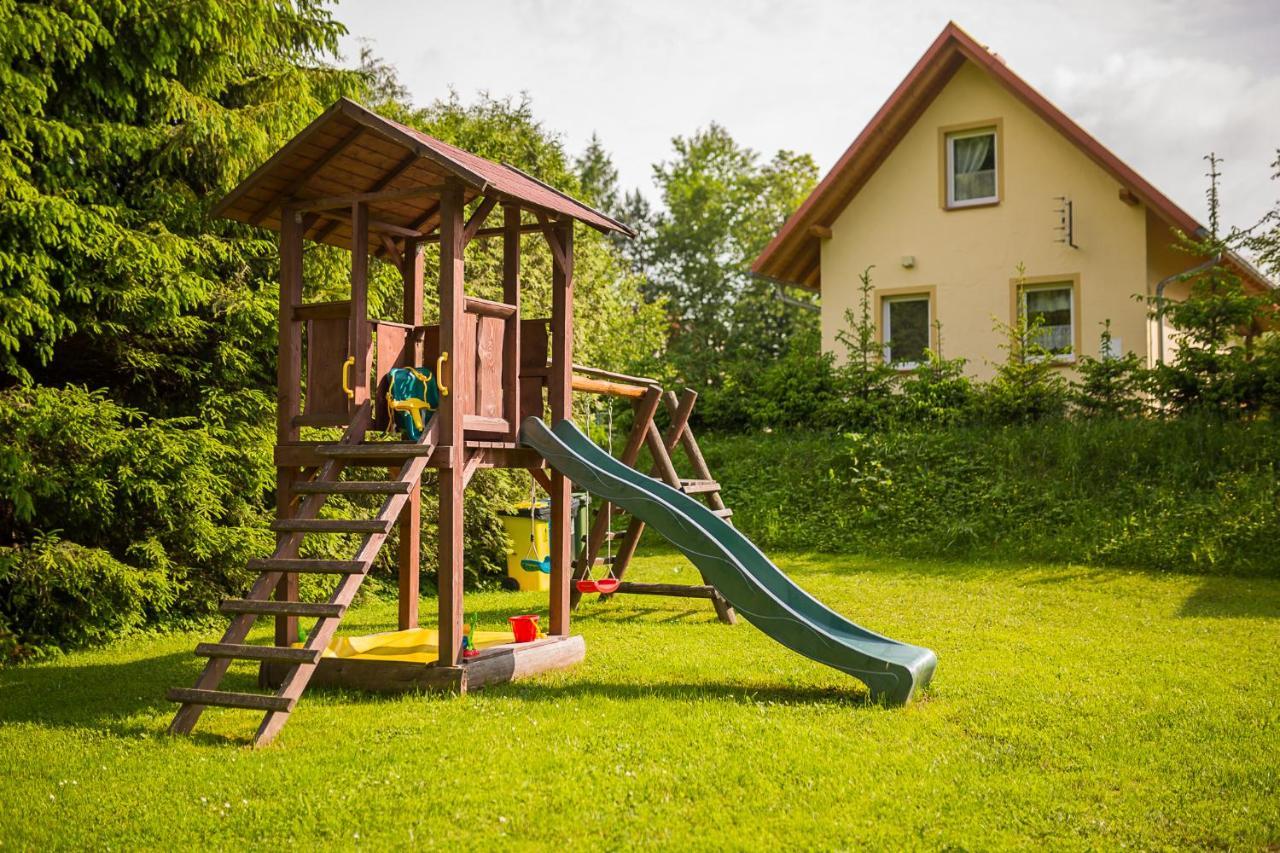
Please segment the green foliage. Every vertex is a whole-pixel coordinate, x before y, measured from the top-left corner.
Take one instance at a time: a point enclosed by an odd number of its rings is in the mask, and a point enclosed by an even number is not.
[[[837,332],[836,338],[846,349],[846,359],[841,371],[841,377],[854,424],[861,429],[887,421],[892,409],[892,384],[896,371],[883,361],[883,343],[879,341],[872,305],[873,286],[870,273],[873,267],[867,267],[860,275],[858,310],[847,309],[845,313],[846,328]]]
[[[1055,355],[1040,344],[1043,319],[1039,316],[1028,318],[1021,313],[1014,323],[1007,324],[997,320],[994,325],[996,332],[1005,338],[1001,346],[1007,357],[996,365],[996,375],[983,387],[979,405],[984,419],[996,424],[1027,423],[1061,416],[1066,410],[1069,394],[1068,384],[1061,374]]]
[[[960,358],[948,359],[941,354],[942,328],[940,322],[934,321],[934,335],[939,344],[937,353],[932,349],[925,349],[925,360],[899,381],[900,395],[895,398],[898,419],[907,423],[948,425],[966,423],[975,417],[979,388],[965,373],[966,360]]]
[[[1072,398],[1076,413],[1091,417],[1132,417],[1143,413],[1146,407],[1143,396],[1147,377],[1141,357],[1131,351],[1118,356],[1113,353],[1114,339],[1111,333],[1110,320],[1106,320],[1100,335],[1099,357],[1081,354],[1077,364],[1079,379],[1072,388]]]
[[[106,551],[61,541],[55,533],[38,536],[29,547],[0,548],[0,624],[8,623],[9,640],[0,639],[0,658],[41,655],[58,648],[71,648],[113,639],[169,611],[181,590],[173,577],[161,569],[139,568],[119,561]]]
[[[1045,560],[1200,573],[1275,574],[1274,533],[1280,521],[1280,425],[1272,421],[1235,422],[1191,417],[1177,420],[1124,419],[1057,420],[993,429],[985,426],[907,429],[868,434],[775,432],[771,435],[738,436],[702,435],[701,444],[712,471],[726,486],[726,501],[735,511],[734,522],[762,547],[897,555],[913,558],[969,558]]]
[[[815,326],[815,315],[787,306],[777,298],[772,284],[748,277],[749,265],[814,185],[818,172],[811,157],[781,150],[764,163],[757,152],[739,145],[722,126],[714,124],[690,136],[673,138],[674,158],[653,168],[664,208],[642,230],[643,246],[636,255],[647,279],[650,295],[665,299],[670,317],[668,354],[680,379],[699,390],[720,384],[726,363],[750,364],[779,357],[796,331]],[[637,214],[644,206],[629,198],[627,204]]]
[[[166,571],[185,588],[182,606],[192,612],[207,608],[226,589],[244,583],[244,560],[271,547],[263,511],[275,482],[269,447],[275,436],[268,426],[232,430],[187,418],[155,419],[111,401],[104,393],[75,388],[18,388],[0,394],[0,433],[8,438],[0,453],[0,521],[12,542],[33,542],[42,531],[61,530],[78,545],[107,552],[114,559],[139,569]]]
[[[360,76],[318,64],[344,31],[315,0],[284,4],[254,0],[170,4],[136,1],[42,3],[0,2],[0,75],[0,372],[20,381],[101,386],[156,413],[192,414],[202,409],[237,409],[264,384],[271,362],[270,337],[262,334],[267,308],[275,303],[267,242],[238,227],[204,221],[208,206],[337,96],[360,92]]]
[[[1275,293],[1251,291],[1227,262],[1228,255],[1240,245],[1249,245],[1248,235],[1237,232],[1224,236],[1219,233],[1218,157],[1210,153],[1210,185],[1207,193],[1211,226],[1208,234],[1193,236],[1178,232],[1176,246],[1192,257],[1211,259],[1178,278],[1190,284],[1190,294],[1183,300],[1152,299],[1153,310],[1174,328],[1179,347],[1171,361],[1158,366],[1152,375],[1156,393],[1168,408],[1176,412],[1212,412],[1219,416],[1236,416],[1261,409],[1267,402],[1266,375],[1277,367],[1259,359],[1255,337],[1275,324],[1276,312]],[[1266,255],[1267,236],[1260,232],[1251,246]],[[1261,354],[1272,355],[1275,347],[1262,347]]]

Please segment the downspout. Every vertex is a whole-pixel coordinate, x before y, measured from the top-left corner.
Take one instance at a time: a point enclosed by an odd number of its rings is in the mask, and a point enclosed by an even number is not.
[[[1165,287],[1174,281],[1192,277],[1211,268],[1221,262],[1223,256],[1221,252],[1208,260],[1194,267],[1181,272],[1169,275],[1157,283],[1155,290],[1156,316],[1157,321],[1158,349],[1157,363],[1163,366],[1165,357],[1164,310],[1165,306],[1164,297]]]

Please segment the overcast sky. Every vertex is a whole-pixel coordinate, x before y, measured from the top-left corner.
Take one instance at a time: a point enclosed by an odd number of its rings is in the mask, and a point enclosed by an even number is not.
[[[455,90],[466,100],[483,90],[495,96],[529,94],[536,115],[576,154],[596,131],[617,164],[624,189],[638,186],[653,199],[651,165],[670,156],[670,140],[714,121],[726,126],[737,141],[768,155],[781,147],[811,153],[824,175],[950,19],[1005,58],[1010,67],[1195,217],[1205,220],[1203,155],[1212,150],[1224,158],[1224,221],[1249,225],[1280,196],[1280,183],[1269,180],[1280,130],[1280,0],[1098,0],[943,2],[936,0],[798,0],[794,2],[682,0],[544,0],[443,3],[432,0],[340,0],[336,15],[350,30],[342,50],[354,62],[362,38],[397,68],[415,103],[424,104]]]

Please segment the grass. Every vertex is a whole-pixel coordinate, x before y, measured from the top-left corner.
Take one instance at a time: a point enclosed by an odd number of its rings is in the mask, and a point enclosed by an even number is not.
[[[1280,580],[1165,575],[1059,566],[984,565],[782,554],[778,563],[820,598],[869,627],[937,650],[941,662],[932,688],[908,709],[870,706],[859,684],[778,647],[747,624],[722,627],[702,601],[635,598],[583,605],[574,624],[587,637],[588,659],[576,669],[463,697],[381,697],[320,691],[306,696],[274,747],[257,752],[240,747],[259,719],[248,712],[210,710],[192,739],[163,736],[172,708],[160,698],[166,686],[190,684],[197,670],[192,644],[217,634],[142,636],[45,664],[0,670],[0,848],[231,847],[318,844],[328,847],[678,847],[1083,848],[1213,846],[1256,848],[1280,843],[1280,679],[1273,666],[1280,639]],[[483,628],[543,601],[532,594],[487,593],[467,596]],[[645,579],[693,580],[693,570],[669,553],[649,551],[634,570]],[[349,617],[352,630],[379,630],[394,621],[394,603],[372,599]]]

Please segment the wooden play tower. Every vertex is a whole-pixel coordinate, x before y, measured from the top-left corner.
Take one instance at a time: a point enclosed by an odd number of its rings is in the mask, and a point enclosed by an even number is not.
[[[510,166],[495,164],[380,116],[346,99],[334,104],[215,207],[215,215],[279,231],[280,270],[277,438],[277,545],[271,557],[249,562],[259,575],[246,596],[220,605],[232,620],[220,642],[200,644],[196,654],[209,659],[193,688],[172,689],[168,697],[181,704],[170,731],[188,733],[207,706],[245,707],[266,713],[254,743],[266,744],[279,732],[308,683],[331,683],[375,689],[433,688],[460,691],[574,663],[585,654],[582,638],[570,634],[574,563],[571,551],[571,484],[517,440],[523,418],[569,419],[573,387],[573,275],[575,222],[606,232],[631,233],[624,225]],[[476,470],[490,467],[527,468],[549,494],[552,532],[549,616],[545,640],[487,650],[463,661],[463,494]],[[323,654],[384,542],[398,526],[399,627],[418,626],[421,477],[427,468],[438,469],[438,660],[428,665],[386,661],[336,660]],[[664,437],[653,423],[662,389],[633,378],[587,371],[575,381],[580,390],[631,397],[639,419],[623,458],[631,465],[646,442],[664,479],[708,495],[723,518],[728,515],[704,466],[698,480],[679,481],[667,451],[679,445],[697,450],[687,424],[692,398],[668,398],[674,424]],[[389,440],[385,381],[392,367],[430,366],[442,387],[439,407],[418,442]],[[303,247],[306,240],[350,250],[350,298],[339,301],[309,301],[303,287]],[[525,318],[521,306],[521,237],[531,233],[545,238],[553,261],[551,318]],[[471,240],[502,240],[502,301],[475,298],[464,293],[464,252]],[[401,323],[368,319],[368,275],[371,255],[396,265],[405,283]],[[299,556],[304,536],[353,533],[359,540],[351,560],[319,560]],[[424,246],[439,243],[439,324],[424,325]],[[598,520],[578,561],[580,574],[590,569],[605,538],[623,535],[626,555],[615,571],[620,575],[643,526],[616,534]],[[275,692],[236,692],[218,689],[233,660],[259,661],[262,684]],[[320,517],[331,495],[372,498],[378,507],[372,518]],[[336,576],[337,583],[326,602],[299,601],[299,574]],[[274,645],[249,644],[247,635],[259,615],[275,619]],[[302,441],[303,427],[342,429],[340,439]],[[730,622],[733,611],[705,584],[692,594],[711,599],[722,619]],[[305,642],[299,643],[299,618],[317,619]],[[630,583],[623,592],[673,593]],[[388,475],[370,479],[369,469]]]

